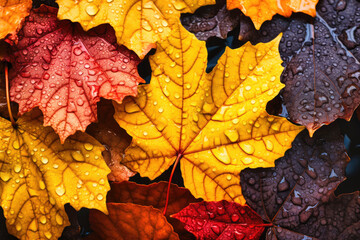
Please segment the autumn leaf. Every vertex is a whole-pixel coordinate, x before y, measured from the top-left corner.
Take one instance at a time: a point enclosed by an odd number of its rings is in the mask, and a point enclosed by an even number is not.
[[[166,202],[166,198],[168,183],[166,182],[161,182],[148,185],[141,185],[130,182],[123,182],[121,183],[114,183],[110,184],[111,188],[107,196],[107,202],[112,203],[132,203],[145,206],[151,206],[163,212]],[[201,199],[197,199],[192,196],[188,189],[180,187],[172,183],[169,193],[169,200],[165,216],[167,220],[172,226],[177,234],[178,233],[181,239],[193,239],[193,235],[184,229],[184,224],[174,218],[169,216],[176,213],[191,203],[201,201]]]
[[[284,33],[283,43],[280,47],[280,51],[287,65],[283,74],[283,81],[286,85],[283,95],[285,104],[292,120],[307,127],[311,134],[323,125],[328,124],[339,118],[349,120],[360,102],[359,82],[360,78],[360,39],[353,36],[359,36],[360,18],[357,14],[356,9],[360,9],[360,1],[351,0],[344,4],[331,4],[327,1],[320,1],[317,8],[318,12],[317,17],[311,22],[299,18],[291,22],[288,28]]]
[[[125,99],[122,105],[115,104],[115,119],[133,138],[132,144],[127,149],[123,164],[145,176],[153,179],[158,176],[174,163],[176,158],[180,161],[185,187],[189,189],[195,197],[200,197],[206,200],[226,200],[244,203],[239,184],[239,173],[243,168],[269,167],[290,147],[293,139],[302,128],[291,124],[284,118],[269,116],[265,109],[267,102],[274,97],[283,86],[279,81],[279,76],[282,70],[280,57],[277,49],[280,36],[270,43],[254,46],[248,44],[237,50],[226,49],[217,66],[210,74],[206,74],[206,52],[205,43],[198,40],[179,24],[177,29],[173,28],[172,35],[168,40],[158,43],[156,54],[150,57],[150,63],[152,70],[152,79],[150,85],[139,87],[139,97]]]
[[[0,118],[1,129],[0,152],[1,169],[0,173],[1,205],[4,210],[4,214],[7,220],[7,228],[9,232],[21,239],[57,239],[61,235],[63,228],[69,224],[64,208],[64,203],[70,203],[77,211],[82,207],[95,208],[106,213],[105,197],[109,187],[105,176],[110,172],[101,156],[102,146],[94,139],[83,133],[78,133],[69,139],[62,145],[57,135],[51,128],[42,126],[42,122],[33,116],[33,111],[18,119],[16,128],[7,120]]]
[[[196,37],[200,40],[206,40],[212,37],[216,37],[226,39],[228,32],[232,31],[238,24],[241,13],[240,11],[228,11],[226,8],[226,0],[218,0],[215,5],[210,5],[201,7],[194,12],[194,14],[187,13],[181,15],[181,22],[184,27],[189,31],[195,34]]]
[[[105,151],[103,151],[103,156],[111,172],[108,176],[109,181],[118,181],[116,182],[128,181],[130,177],[134,176],[136,174],[130,170],[125,166],[121,162],[123,158],[125,150],[130,144],[131,138],[124,129],[120,128],[119,126],[113,117],[114,112],[113,103],[109,100],[102,99],[98,104],[98,110],[101,114],[99,116],[97,123],[93,123],[86,128],[86,132],[92,136],[105,146]]]
[[[89,218],[91,227],[94,231],[87,240],[95,239],[98,240],[108,240],[112,239],[123,240],[141,239],[145,240],[158,239],[164,239],[175,240],[180,238],[173,230],[173,229],[161,212],[157,209],[150,206],[143,206],[130,203],[108,203],[107,205],[109,212],[109,216],[97,210],[90,210],[90,214]]]
[[[11,99],[19,103],[19,113],[22,114],[37,106],[44,112],[44,125],[53,127],[59,135],[62,142],[70,135],[79,130],[84,131],[89,124],[97,120],[97,110],[96,103],[103,97],[121,102],[126,95],[136,96],[138,83],[143,81],[137,73],[137,65],[139,61],[136,55],[122,46],[118,46],[112,28],[106,24],[86,33],[81,28],[79,24],[75,24],[68,21],[59,21],[56,17],[57,9],[43,6],[38,9],[32,10],[28,19],[23,28],[19,33],[19,42],[13,49],[11,77]]]
[[[343,138],[337,125],[331,125],[322,128],[316,132],[313,138],[309,137],[307,131],[300,133],[293,142],[293,147],[286,152],[285,156],[276,161],[275,168],[263,169],[247,169],[241,172],[241,184],[247,204],[251,207],[267,222],[273,223],[273,227],[268,228],[267,239],[303,239],[303,237],[310,239],[357,239],[355,238],[340,238],[348,234],[352,234],[360,218],[356,215],[360,210],[360,203],[357,196],[345,196],[337,199],[334,195],[334,191],[340,182],[344,179],[345,169],[348,159],[343,142]]]
[[[264,0],[260,1],[244,0],[227,0],[227,8],[230,9],[239,8],[245,15],[250,17],[255,25],[256,29],[259,29],[263,22],[267,20],[271,20],[274,15],[279,14],[289,18],[293,11],[294,12],[302,12],[308,14],[313,17],[315,17],[316,13],[315,7],[318,1],[318,0]]]
[[[166,0],[147,0],[143,1],[137,0],[98,0],[92,1],[82,0],[78,1],[68,0],[57,0],[59,7],[59,12],[58,17],[61,19],[69,19],[74,22],[80,22],[84,29],[87,30],[104,23],[109,23],[115,30],[118,41],[118,43],[124,45],[135,52],[142,59],[152,48],[156,47],[155,43],[162,40],[166,40],[172,29],[172,25],[178,22],[181,13],[189,12],[193,12],[202,5],[214,4],[216,0],[204,0],[200,2],[195,0],[178,0],[174,1]]]
[[[339,118],[349,120],[360,103],[359,91],[360,69],[360,40],[359,36],[360,18],[357,14],[356,9],[360,9],[360,3],[354,0],[348,1],[337,1],[330,3],[324,0],[320,0],[317,6],[317,15],[315,19],[298,14],[288,19],[276,15],[273,20],[263,24],[257,32],[248,19],[241,18],[239,40],[244,41],[250,41],[254,44],[260,42],[267,42],[277,36],[280,32],[284,32],[279,48],[280,54],[285,63],[285,69],[282,75],[282,81],[286,86],[282,95],[291,120],[307,127],[311,135],[323,125],[328,124]]]
[[[32,6],[32,0],[9,0],[5,1],[4,0],[0,1],[0,39],[1,39],[5,38],[8,34],[12,35],[16,35],[16,34],[19,30],[25,18],[25,17],[29,15],[29,12]]]
[[[172,216],[178,219],[186,224],[186,229],[194,234],[198,239],[219,240],[248,239],[259,239],[266,226],[259,215],[248,206],[243,206],[233,202],[223,201],[217,202],[207,202],[193,203],[176,214]]]

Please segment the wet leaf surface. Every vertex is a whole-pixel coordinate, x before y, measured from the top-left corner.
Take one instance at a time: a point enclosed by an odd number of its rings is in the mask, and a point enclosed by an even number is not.
[[[343,138],[337,125],[333,124],[317,131],[312,139],[306,131],[301,132],[294,141],[291,149],[286,152],[285,156],[275,162],[275,168],[265,169],[244,170],[241,174],[241,184],[247,204],[255,210],[265,221],[273,223],[274,227],[268,230],[267,239],[301,239],[305,236],[323,239],[337,239],[341,233],[352,237],[353,232],[359,231],[356,224],[359,219],[355,214],[360,211],[360,203],[358,199],[358,194],[342,196],[339,199],[335,198],[334,192],[339,183],[344,179],[345,169],[348,159],[343,142]],[[353,220],[347,220],[346,213],[351,211],[350,209],[354,210],[351,214]],[[344,220],[344,225],[340,224]]]
[[[315,7],[318,1],[319,0],[279,0],[281,1],[273,0],[264,0],[260,1],[244,0],[227,0],[227,8],[230,9],[239,8],[245,15],[250,17],[255,25],[256,29],[260,29],[260,25],[267,20],[270,20],[275,14],[279,14],[283,16],[288,17],[294,12],[302,12],[310,15],[314,17],[316,13]]]
[[[81,28],[79,24],[66,21],[59,21],[56,17],[57,9],[43,6],[32,11],[24,27],[19,33],[19,42],[13,49],[11,76],[11,99],[19,104],[19,113],[22,114],[37,106],[44,112],[44,125],[53,127],[60,137],[62,142],[77,130],[85,131],[86,127],[97,119],[97,110],[96,103],[103,97],[121,102],[124,97],[128,95],[136,96],[138,83],[143,81],[139,76],[136,69],[139,60],[135,54],[124,47],[117,45],[113,29],[107,25],[101,26],[86,33]]]
[[[238,24],[241,14],[239,10],[230,11],[226,9],[226,0],[220,0],[214,5],[212,5],[201,7],[193,14],[187,13],[181,15],[181,22],[184,27],[189,31],[195,34],[196,37],[200,40],[207,40],[212,37],[216,37],[224,39],[227,37],[228,32],[232,31]]]
[[[21,26],[24,21],[26,16],[28,16],[32,5],[32,0],[2,0],[0,3],[0,40],[4,38],[9,34],[11,38],[15,37],[17,32],[20,30]]]
[[[166,40],[172,30],[172,24],[179,22],[180,13],[193,12],[202,5],[214,4],[216,0],[204,0],[200,2],[196,0],[179,0],[175,1],[171,0],[126,0],[98,0],[92,1],[82,0],[78,1],[68,0],[57,0],[59,7],[59,19],[68,19],[74,22],[79,22],[86,31],[94,27],[108,22],[115,30],[118,41],[118,43],[124,45],[135,52],[142,60],[151,49],[156,47],[156,42]]]
[[[127,150],[123,163],[132,170],[152,179],[157,177],[173,164],[176,158],[180,156],[180,164],[185,186],[197,197],[207,200],[226,200],[244,203],[239,184],[239,172],[246,167],[272,167],[274,160],[281,156],[290,147],[292,140],[302,128],[292,124],[284,118],[269,116],[265,110],[267,102],[276,96],[282,85],[279,80],[282,69],[278,49],[279,37],[271,42],[254,46],[249,43],[238,49],[234,50],[227,48],[212,73],[206,74],[206,52],[205,43],[198,40],[180,25],[173,29],[173,35],[165,41],[159,43],[155,54],[150,57],[150,63],[152,70],[152,79],[150,85],[144,85],[139,88],[139,97],[126,99],[122,105],[115,104],[115,119],[133,138],[132,143]],[[285,142],[280,143],[279,139]]]
[[[286,107],[292,120],[307,127],[311,134],[323,124],[328,124],[338,118],[350,119],[355,109],[360,104],[360,75],[359,50],[357,46],[360,42],[360,2],[356,0],[342,1],[333,1],[321,0],[317,7],[317,15],[315,19],[295,18],[284,33],[280,50],[282,57],[287,65],[283,74],[282,80],[286,85],[283,95]]]
[[[132,203],[147,206],[152,206],[163,212],[165,204],[168,184],[167,182],[161,182],[148,185],[141,185],[130,182],[125,182],[121,183],[111,183],[111,189],[108,193],[107,198],[107,202],[114,203]],[[201,199],[197,199],[193,197],[188,189],[180,187],[174,184],[171,184],[168,207],[165,215],[168,222],[174,227],[174,231],[178,233],[181,239],[194,239],[194,236],[184,229],[184,224],[176,219],[169,216],[176,213],[191,203],[201,201]]]
[[[178,219],[186,224],[185,228],[194,234],[198,239],[219,240],[232,240],[236,239],[253,240],[259,239],[265,228],[263,221],[260,216],[249,207],[245,205],[245,206],[232,202],[222,201],[218,202],[206,202],[194,203],[185,208],[178,213],[171,216]]]
[[[64,204],[69,203],[77,210],[83,207],[94,208],[106,212],[105,196],[109,188],[106,178],[109,171],[101,156],[102,145],[85,133],[79,133],[69,138],[63,145],[57,135],[50,127],[44,127],[37,111],[32,111],[17,120],[18,127],[14,129],[10,121],[0,118],[1,129],[0,142],[0,155],[1,169],[0,174],[1,206],[4,210],[8,232],[21,239],[59,239],[63,229],[70,224],[64,209]]]
[[[157,239],[162,240],[174,240],[179,239],[179,236],[174,232],[172,227],[166,220],[161,211],[150,206],[145,206],[129,203],[108,203],[107,205],[109,212],[109,216],[97,210],[90,210],[90,220],[91,228],[95,231],[86,239],[91,240],[108,240],[112,239],[121,240],[134,240],[138,239],[147,240]]]

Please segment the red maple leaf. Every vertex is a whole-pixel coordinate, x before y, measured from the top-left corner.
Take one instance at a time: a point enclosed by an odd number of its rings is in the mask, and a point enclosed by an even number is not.
[[[117,46],[114,31],[109,25],[102,25],[85,33],[78,23],[72,23],[67,20],[61,21],[57,20],[57,8],[43,6],[38,9],[32,10],[24,26],[18,35],[19,39],[18,45],[14,46],[11,61],[13,65],[11,72],[11,100],[19,102],[19,115],[39,106],[44,115],[44,126],[51,125],[59,135],[62,142],[70,135],[74,134],[78,130],[84,131],[89,124],[97,120],[97,103],[101,97],[114,100],[120,103],[126,95],[136,96],[138,83],[143,82],[137,71],[137,66],[140,61],[135,54],[123,46]]]
[[[265,228],[265,226],[269,226],[269,224],[264,224],[260,216],[248,206],[243,206],[234,202],[229,202],[224,200],[217,202],[208,202],[192,203],[178,213],[171,216],[178,219],[186,224],[185,229],[194,234],[198,239],[217,240],[231,240],[235,239],[250,240],[259,239]]]

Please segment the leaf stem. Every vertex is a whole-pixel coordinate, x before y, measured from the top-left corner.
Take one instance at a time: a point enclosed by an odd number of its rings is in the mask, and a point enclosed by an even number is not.
[[[6,91],[6,95],[8,111],[9,115],[12,125],[14,128],[18,126],[17,125],[13,117],[10,103],[9,85],[8,74],[8,66],[9,65],[5,64],[5,75]]]
[[[163,212],[163,215],[167,214],[166,213],[169,201],[170,189],[173,176],[178,163],[179,163],[180,160],[183,155],[181,154],[183,153],[178,153],[175,163],[174,163],[172,171],[169,179],[167,191],[166,200]]]

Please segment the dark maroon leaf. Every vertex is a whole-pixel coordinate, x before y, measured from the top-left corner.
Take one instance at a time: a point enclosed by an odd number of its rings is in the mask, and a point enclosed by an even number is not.
[[[265,226],[260,216],[253,211],[250,207],[241,205],[237,203],[223,200],[218,202],[206,202],[194,203],[185,208],[178,213],[172,216],[178,219],[186,224],[186,229],[194,234],[199,239],[216,240],[234,240],[241,239],[252,240],[259,239],[263,231]]]
[[[309,137],[306,130],[299,134],[293,143],[293,147],[286,152],[285,156],[275,162],[275,168],[259,169],[246,169],[241,174],[241,184],[244,196],[248,205],[254,209],[264,220],[273,223],[274,227],[268,230],[267,239],[302,239],[306,236],[321,239],[339,239],[338,235],[345,234],[351,237],[354,231],[359,231],[356,224],[360,219],[356,213],[360,211],[360,203],[358,199],[358,194],[344,196],[335,199],[334,191],[337,186],[344,178],[346,164],[348,160],[340,131],[336,123],[322,128],[316,132],[313,138]],[[347,214],[352,217],[345,220]],[[349,209],[354,210],[351,214]]]
[[[281,54],[287,65],[283,73],[282,80],[286,85],[283,95],[291,119],[296,122],[307,127],[311,134],[321,126],[330,123],[338,118],[349,119],[360,102],[360,53],[359,49],[360,39],[360,2],[356,0],[339,1],[321,0],[317,6],[317,15],[315,19],[298,18],[292,21],[284,33],[280,49]]]
[[[238,10],[234,10],[230,11],[226,9],[225,0],[219,0],[215,5],[211,5],[202,7],[197,10],[194,14],[183,14],[181,17],[181,22],[186,29],[194,34],[200,40],[206,40],[212,37],[216,37],[224,39],[227,37],[228,32],[232,31],[239,23],[240,15],[245,16]]]

